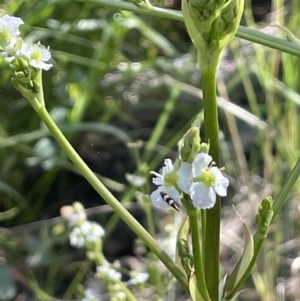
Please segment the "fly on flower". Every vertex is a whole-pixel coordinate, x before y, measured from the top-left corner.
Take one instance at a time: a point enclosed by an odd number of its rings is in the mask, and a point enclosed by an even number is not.
[[[177,202],[173,199],[167,194],[163,192],[160,192],[160,194],[163,200],[164,201],[170,206],[176,210],[179,211],[180,206],[178,202]]]

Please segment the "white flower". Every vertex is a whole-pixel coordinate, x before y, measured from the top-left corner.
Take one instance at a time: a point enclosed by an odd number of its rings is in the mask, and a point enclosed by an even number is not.
[[[39,43],[30,45],[24,42],[20,51],[20,54],[24,56],[29,60],[29,64],[34,67],[38,69],[49,70],[52,66],[52,64],[46,63],[45,62],[51,59],[51,54],[49,50],[49,47],[47,48]]]
[[[81,298],[81,301],[100,301],[100,300],[97,296],[94,290],[90,288],[86,288],[88,289],[85,289],[85,296],[82,300]]]
[[[207,209],[213,207],[216,201],[216,195],[223,196],[227,196],[227,188],[229,184],[229,180],[223,176],[219,168],[210,164],[212,161],[212,157],[205,153],[200,153],[196,155],[196,156],[192,164],[184,162],[181,165],[178,171],[179,178],[178,185],[184,192],[189,194],[193,202],[193,204],[196,208]]]
[[[292,263],[291,267],[291,271],[292,275],[296,275],[297,273],[299,276],[300,268],[300,257],[297,257],[297,259],[296,257]]]
[[[131,279],[128,282],[127,280],[127,285],[135,285],[144,283],[148,280],[149,276],[149,274],[144,272],[145,273],[141,273],[134,271],[130,272],[130,274]]]
[[[140,175],[126,173],[125,176],[127,180],[130,184],[134,186],[139,187],[145,184],[146,180],[146,178],[144,177],[138,176]]]
[[[104,229],[98,224],[94,222],[86,221],[82,223],[80,227],[82,233],[87,241],[91,242],[95,242],[102,237],[105,233]]]
[[[86,242],[91,242],[93,243],[100,239],[105,233],[104,229],[101,226],[96,223],[88,221],[84,221],[80,226],[74,228],[70,234],[70,244],[75,247],[80,248],[84,246]]]
[[[158,208],[165,209],[170,208],[170,207],[163,199],[161,193],[164,193],[168,195],[175,201],[178,203],[182,203],[180,201],[180,195],[178,191],[174,186],[177,182],[178,178],[178,175],[177,175],[172,162],[171,159],[166,159],[164,163],[165,163],[164,167],[159,171],[159,173],[152,171],[151,173],[157,176],[153,178],[153,183],[159,187],[155,190],[155,192],[154,190],[150,196],[155,206],[160,207]]]
[[[70,234],[70,244],[75,247],[78,248],[79,248],[83,247],[85,242],[85,238],[79,227],[75,227]]]
[[[10,16],[7,14],[0,18],[0,46],[4,49],[10,44],[11,46],[14,45],[16,41],[20,34],[18,27],[24,23],[21,18]]]
[[[115,270],[110,263],[105,261],[101,266],[97,266],[96,270],[100,277],[107,278],[112,281],[116,281],[120,280],[122,276],[121,273]]]
[[[23,40],[20,38],[16,39],[13,39],[7,44],[5,48],[2,52],[1,54],[5,61],[9,63],[11,63],[14,59],[16,55],[18,55],[22,46]]]
[[[64,206],[60,209],[61,215],[68,223],[70,227],[74,227],[78,225],[79,225],[86,220],[86,215],[84,209],[84,207],[78,202],[76,202],[72,205],[74,206]]]

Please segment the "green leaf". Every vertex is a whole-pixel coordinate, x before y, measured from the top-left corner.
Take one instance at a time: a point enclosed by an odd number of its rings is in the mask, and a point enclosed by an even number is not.
[[[197,286],[197,282],[195,273],[192,273],[189,280],[189,290],[191,297],[192,300],[195,301],[210,301],[206,299],[204,298],[203,298],[199,291]]]
[[[245,245],[243,253],[239,261],[231,275],[227,279],[224,291],[225,291],[227,295],[235,286],[241,279],[244,275],[253,257],[254,253],[254,242],[253,237],[249,229],[246,224],[242,221],[241,217],[238,215],[239,218],[244,227],[245,237]]]
[[[227,276],[226,274],[221,281],[219,283],[219,301],[223,300],[222,299],[223,294],[225,285],[226,284]]]

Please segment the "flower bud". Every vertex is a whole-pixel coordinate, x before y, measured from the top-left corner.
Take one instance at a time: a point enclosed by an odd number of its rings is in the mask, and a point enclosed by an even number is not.
[[[209,144],[205,143],[201,143],[201,144],[199,152],[200,154],[200,152],[208,154],[209,152]]]
[[[244,7],[244,0],[182,0],[182,9],[185,23],[189,34],[199,53],[200,67],[203,68],[208,68],[213,64],[215,68],[219,63],[221,53],[231,40],[235,34],[238,28]]]
[[[190,163],[192,162],[199,151],[200,149],[200,141],[199,128],[196,126],[192,126],[185,134],[178,144],[179,148],[180,157],[182,161]]]
[[[191,256],[187,240],[181,238],[181,239],[178,240],[177,243],[178,254],[181,259],[181,263],[188,277],[190,276],[193,265],[194,264],[192,254]]]
[[[257,226],[257,232],[262,238],[266,237],[268,231],[269,225],[272,219],[273,215],[273,201],[272,197],[268,197],[263,199],[258,211],[258,213],[255,218],[255,219]]]

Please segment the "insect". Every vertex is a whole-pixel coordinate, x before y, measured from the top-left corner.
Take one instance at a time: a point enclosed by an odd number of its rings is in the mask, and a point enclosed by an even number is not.
[[[172,198],[167,194],[163,192],[160,192],[160,194],[163,200],[164,201],[170,206],[176,210],[179,211],[179,207],[180,207],[179,203]]]

